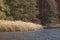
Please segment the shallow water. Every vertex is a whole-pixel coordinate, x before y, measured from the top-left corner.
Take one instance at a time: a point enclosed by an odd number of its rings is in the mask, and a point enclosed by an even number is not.
[[[5,32],[0,33],[0,40],[60,40],[60,29],[43,29],[45,30],[41,30],[33,32],[23,32],[25,33],[18,32],[7,32],[3,33]]]

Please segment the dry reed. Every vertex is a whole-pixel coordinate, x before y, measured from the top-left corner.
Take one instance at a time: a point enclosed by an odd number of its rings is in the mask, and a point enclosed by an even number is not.
[[[36,24],[29,22],[17,21],[10,21],[4,20],[0,20],[0,32],[25,32],[26,30],[26,32],[30,31],[34,31],[38,30],[43,29],[43,26],[39,24]]]

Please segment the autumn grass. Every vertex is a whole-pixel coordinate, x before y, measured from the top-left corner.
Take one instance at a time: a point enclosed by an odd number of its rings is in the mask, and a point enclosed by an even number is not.
[[[43,26],[41,25],[29,22],[17,21],[10,21],[4,20],[0,20],[0,32],[25,32],[26,30],[26,32],[39,30],[43,29]]]

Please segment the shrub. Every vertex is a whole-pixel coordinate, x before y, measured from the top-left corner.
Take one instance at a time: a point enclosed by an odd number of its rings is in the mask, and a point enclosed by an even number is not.
[[[8,16],[7,18],[6,16],[6,20],[13,20],[13,17],[12,16]]]
[[[5,19],[6,17],[5,13],[1,11],[0,12],[0,19]]]

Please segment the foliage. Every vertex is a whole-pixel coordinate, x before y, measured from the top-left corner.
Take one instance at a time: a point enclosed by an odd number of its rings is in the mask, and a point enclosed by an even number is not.
[[[0,19],[5,19],[6,17],[5,13],[0,11]]]
[[[9,16],[4,19],[6,20],[14,20],[12,16]]]
[[[10,17],[9,17],[11,14],[11,9],[9,5],[8,5],[6,0],[1,0],[0,3],[0,19],[8,19],[6,18],[10,19]]]
[[[0,16],[0,19],[5,19],[5,20],[23,20],[24,21],[34,22],[34,23],[42,23],[42,24],[46,24],[47,23],[47,21],[50,21],[50,19],[48,20],[48,14],[50,9],[50,6],[47,4],[46,0],[44,0],[42,1],[42,0],[37,1],[37,0],[0,0],[0,15],[2,15],[2,16]],[[55,18],[54,20],[56,20]],[[42,6],[43,6],[43,9]],[[42,2],[43,2],[43,3]],[[42,4],[42,5],[41,5]],[[46,10],[45,10],[46,9]]]

